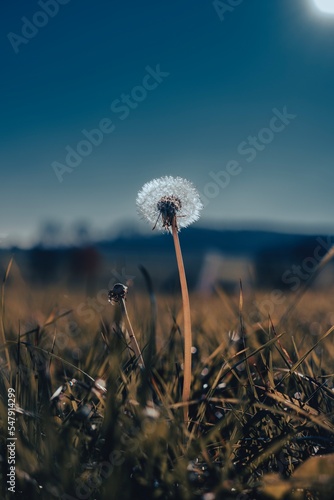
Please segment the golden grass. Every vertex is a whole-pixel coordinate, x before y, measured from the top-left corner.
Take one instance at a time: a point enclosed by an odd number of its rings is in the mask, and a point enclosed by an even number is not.
[[[67,290],[63,285],[46,289],[31,289],[22,279],[15,263],[5,287],[3,325],[8,348],[9,364],[2,344],[0,417],[4,424],[0,439],[6,439],[6,392],[9,386],[15,387],[17,399],[17,486],[28,498],[155,498],[200,499],[208,492],[217,498],[310,499],[332,494],[333,482],[327,473],[322,485],[317,480],[301,486],[296,471],[310,458],[333,453],[334,408],[333,379],[334,336],[331,331],[334,321],[333,290],[308,290],[287,317],[285,313],[294,301],[294,294],[286,293],[280,304],[276,304],[270,318],[256,309],[270,292],[244,288],[241,302],[239,293],[227,294],[219,289],[211,297],[192,294],[193,368],[189,408],[190,427],[185,424],[182,398],[183,370],[182,308],[180,296],[155,296],[157,311],[154,319],[154,304],[147,294],[130,287],[127,302],[128,314],[142,350],[149,377],[139,369],[135,357],[129,359],[119,308],[111,306],[107,301],[93,301],[81,293]],[[2,463],[6,463],[6,455],[1,451]],[[294,487],[297,483],[300,491],[297,497]],[[148,404],[153,394],[153,406]],[[51,398],[58,388],[59,395]]]

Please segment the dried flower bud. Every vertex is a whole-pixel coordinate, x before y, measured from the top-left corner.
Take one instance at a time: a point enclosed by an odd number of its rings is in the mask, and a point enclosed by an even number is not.
[[[128,292],[128,287],[120,283],[116,283],[113,288],[113,289],[108,292],[108,301],[113,305],[114,305],[121,302],[121,300],[126,298],[127,290]]]

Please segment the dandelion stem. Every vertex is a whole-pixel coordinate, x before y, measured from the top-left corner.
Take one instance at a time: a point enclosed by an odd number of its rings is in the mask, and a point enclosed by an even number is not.
[[[182,398],[184,403],[189,402],[190,397],[191,375],[191,354],[192,340],[191,321],[189,297],[186,277],[182,255],[176,223],[176,218],[174,215],[172,222],[172,232],[174,243],[179,274],[181,289],[183,306],[184,324],[184,372],[183,391]],[[188,403],[184,407],[184,418],[186,422],[188,419]]]
[[[129,336],[130,341],[129,346],[129,347],[133,352],[135,354],[137,361],[138,359],[138,364],[140,368],[145,368],[144,360],[134,333],[127,310],[124,297],[120,301],[122,313],[125,315],[128,325],[130,333]]]

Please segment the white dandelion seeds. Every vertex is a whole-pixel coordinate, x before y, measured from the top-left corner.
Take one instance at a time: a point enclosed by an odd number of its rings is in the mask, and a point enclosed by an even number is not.
[[[199,194],[193,184],[189,181],[180,177],[165,176],[160,178],[154,179],[146,183],[138,193],[136,202],[139,215],[144,218],[153,225],[153,229],[156,227],[161,230],[168,230],[172,226],[172,222],[175,216],[177,229],[184,228],[196,221],[200,217],[200,212],[203,207]]]

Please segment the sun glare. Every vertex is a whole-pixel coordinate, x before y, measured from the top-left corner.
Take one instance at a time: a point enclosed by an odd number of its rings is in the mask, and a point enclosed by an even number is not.
[[[319,8],[318,9],[325,13],[327,13],[334,14],[334,0],[314,0],[315,5]]]

